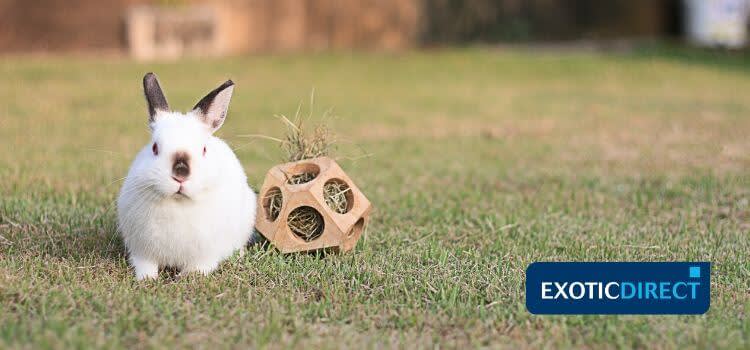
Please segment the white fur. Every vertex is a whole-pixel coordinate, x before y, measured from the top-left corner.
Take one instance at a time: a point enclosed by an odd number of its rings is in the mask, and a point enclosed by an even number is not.
[[[248,185],[245,173],[238,159],[227,144],[212,134],[213,130],[202,120],[199,109],[186,114],[158,111],[152,124],[152,140],[137,155],[129,171],[117,201],[119,230],[129,254],[137,279],[157,278],[159,267],[169,266],[180,269],[181,273],[196,272],[207,274],[216,269],[221,262],[247,243],[253,231],[256,211],[256,195]],[[175,152],[187,152],[190,157],[190,176],[182,185],[182,194],[177,194],[180,184],[172,178],[172,158]],[[158,155],[153,155],[152,146],[155,141],[158,146]],[[204,145],[207,152],[203,156]]]

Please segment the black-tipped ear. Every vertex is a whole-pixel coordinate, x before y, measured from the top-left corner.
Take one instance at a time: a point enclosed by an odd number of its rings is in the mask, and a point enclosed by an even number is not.
[[[202,121],[214,132],[220,128],[224,123],[233,91],[234,83],[230,80],[228,80],[209,93],[197,103],[193,109],[197,114],[198,118]]]
[[[149,114],[149,123],[153,123],[157,111],[169,111],[169,106],[161,88],[157,77],[154,73],[150,72],[144,76],[143,81],[144,94],[147,101]]]

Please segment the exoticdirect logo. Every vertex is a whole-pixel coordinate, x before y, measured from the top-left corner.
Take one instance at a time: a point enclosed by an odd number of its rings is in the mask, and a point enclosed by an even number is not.
[[[710,304],[710,262],[536,262],[528,266],[526,273],[526,306],[530,313],[537,314],[702,314],[708,311]]]

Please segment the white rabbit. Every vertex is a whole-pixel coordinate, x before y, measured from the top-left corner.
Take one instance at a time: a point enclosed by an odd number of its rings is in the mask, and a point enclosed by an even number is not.
[[[256,195],[248,185],[245,173],[238,159],[226,143],[212,135],[224,122],[234,85],[230,79],[200,100],[192,110],[186,114],[170,111],[156,76],[149,72],[143,79],[144,91],[148,105],[151,140],[137,155],[126,177],[117,202],[119,229],[138,280],[157,277],[159,266],[168,266],[180,269],[182,274],[191,272],[210,273],[226,258],[245,245],[252,235],[256,212]]]

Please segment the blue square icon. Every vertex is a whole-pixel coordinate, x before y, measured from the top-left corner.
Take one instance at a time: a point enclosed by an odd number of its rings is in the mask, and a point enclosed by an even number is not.
[[[692,278],[700,278],[701,271],[699,266],[692,266],[690,267],[689,268],[689,277]]]

